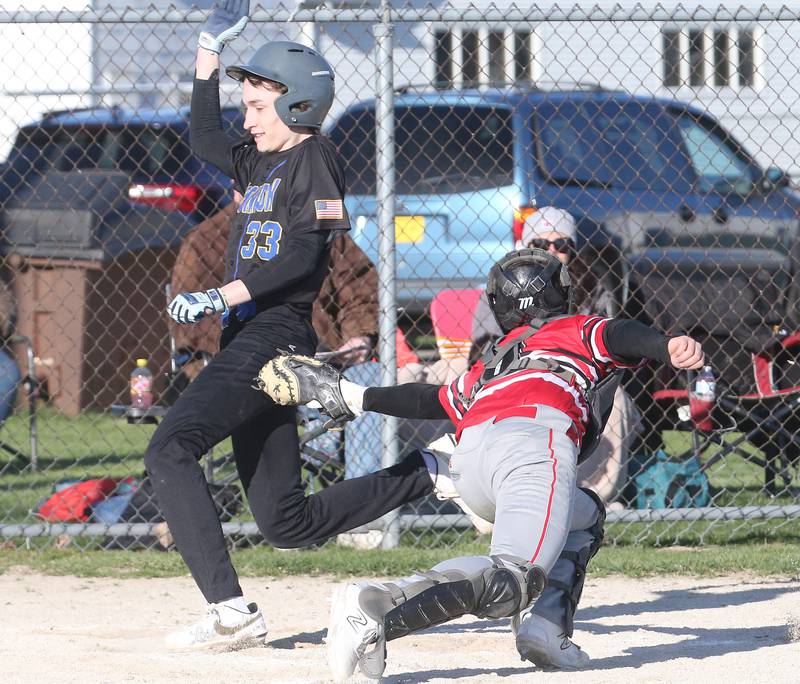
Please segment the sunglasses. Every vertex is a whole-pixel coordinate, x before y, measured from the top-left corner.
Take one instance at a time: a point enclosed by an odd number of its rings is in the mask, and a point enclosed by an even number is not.
[[[558,253],[571,254],[575,252],[575,244],[571,238],[557,238],[554,240],[550,240],[543,238],[534,238],[528,242],[528,247],[548,251],[551,244]]]

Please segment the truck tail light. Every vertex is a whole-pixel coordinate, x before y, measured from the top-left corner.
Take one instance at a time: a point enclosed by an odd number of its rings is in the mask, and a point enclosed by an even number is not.
[[[521,240],[524,226],[526,219],[530,216],[537,210],[536,207],[521,207],[514,210],[513,227],[512,234],[515,242]]]
[[[130,187],[128,191],[128,199],[133,203],[146,205],[170,211],[192,212],[197,209],[202,192],[199,187],[190,185],[168,184],[137,184]]]

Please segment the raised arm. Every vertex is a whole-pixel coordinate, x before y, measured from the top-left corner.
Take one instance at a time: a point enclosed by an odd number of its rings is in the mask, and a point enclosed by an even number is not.
[[[233,177],[232,147],[233,143],[223,131],[220,110],[219,85],[220,53],[226,44],[232,41],[241,33],[248,21],[249,0],[224,0],[220,5],[216,5],[203,26],[199,37],[191,105],[190,130],[191,145],[197,155],[215,166],[227,175]]]

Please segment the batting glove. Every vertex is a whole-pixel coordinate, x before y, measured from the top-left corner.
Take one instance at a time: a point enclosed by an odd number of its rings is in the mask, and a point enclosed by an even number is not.
[[[206,316],[227,312],[229,308],[224,297],[219,289],[214,288],[208,290],[190,293],[182,293],[176,296],[168,306],[168,312],[171,318],[182,325],[196,322]]]
[[[202,28],[198,41],[198,45],[205,49],[219,54],[225,45],[239,36],[247,24],[249,16],[249,0],[223,0],[215,6]]]

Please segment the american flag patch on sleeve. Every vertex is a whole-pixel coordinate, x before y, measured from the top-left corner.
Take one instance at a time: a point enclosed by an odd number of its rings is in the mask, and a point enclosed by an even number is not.
[[[343,204],[341,199],[330,199],[326,200],[315,200],[315,210],[317,220],[328,219],[343,219]]]

